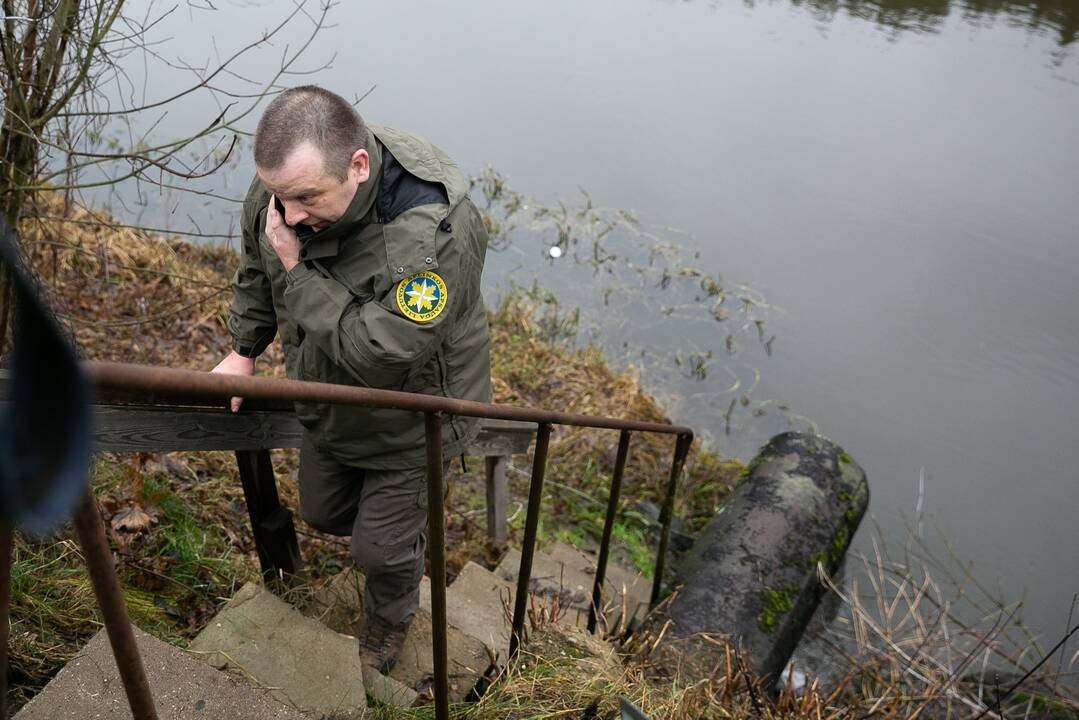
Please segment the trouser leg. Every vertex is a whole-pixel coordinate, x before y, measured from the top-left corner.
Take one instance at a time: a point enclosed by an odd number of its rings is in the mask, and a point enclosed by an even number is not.
[[[305,434],[301,450],[298,478],[299,494],[299,515],[304,522],[320,531],[339,536],[351,535],[356,517],[364,483],[364,471],[341,463],[328,454],[318,449]]]
[[[415,468],[404,470],[366,470],[358,510],[352,530],[352,554],[365,573],[365,610],[368,621],[374,620],[386,625],[399,625],[411,620],[418,606],[419,584],[423,574],[426,545],[427,511],[425,468]]]
[[[418,606],[419,584],[423,574],[426,545],[427,512],[426,471],[424,467],[401,470],[376,470],[355,468],[341,463],[316,447],[305,437],[301,453],[298,481],[300,493],[300,517],[308,524],[324,532],[342,536],[351,535],[352,556],[365,574],[365,616],[387,625],[397,625],[411,620]]]

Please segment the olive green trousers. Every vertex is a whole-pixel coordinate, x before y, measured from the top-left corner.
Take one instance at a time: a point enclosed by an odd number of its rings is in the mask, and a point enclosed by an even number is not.
[[[351,536],[351,554],[365,574],[364,610],[367,620],[395,626],[412,620],[418,606],[420,581],[424,571],[428,519],[427,510],[426,470],[422,467],[403,470],[377,470],[357,468],[341,463],[325,450],[316,447],[305,434],[301,452],[299,474],[299,514],[302,520],[320,531],[339,536]]]

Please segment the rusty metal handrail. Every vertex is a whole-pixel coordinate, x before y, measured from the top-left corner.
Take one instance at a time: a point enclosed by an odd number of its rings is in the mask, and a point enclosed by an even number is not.
[[[587,628],[590,633],[595,633],[598,610],[602,603],[602,588],[604,583],[606,567],[609,555],[609,548],[621,490],[622,479],[628,454],[631,431],[627,430],[621,430],[612,478],[598,558],[592,598],[589,609]]]
[[[103,362],[87,362],[82,365],[97,388],[119,391],[136,390],[167,395],[170,391],[219,398],[238,396],[270,400],[301,401],[358,405],[423,412],[439,412],[455,415],[577,426],[674,434],[694,434],[690,428],[668,424],[619,419],[476,402],[421,394],[288,379],[231,375],[134,364]]]
[[[588,629],[593,632],[600,607],[611,533],[632,431],[677,435],[677,439],[660,520],[661,532],[650,604],[658,600],[672,519],[675,488],[694,435],[689,427],[484,403],[412,393],[284,379],[218,374],[152,366],[105,362],[87,362],[82,365],[100,395],[142,392],[165,397],[172,395],[218,401],[234,396],[260,400],[299,401],[377,407],[424,412],[430,539],[429,545],[436,719],[449,718],[447,636],[441,425],[442,414],[534,422],[538,427],[508,657],[511,661],[518,652],[523,636],[527,597],[537,533],[550,434],[553,424],[621,430],[589,616]],[[135,718],[154,717],[149,689],[137,681],[138,652],[132,643],[113,641],[113,648]],[[117,597],[115,604],[124,605]]]

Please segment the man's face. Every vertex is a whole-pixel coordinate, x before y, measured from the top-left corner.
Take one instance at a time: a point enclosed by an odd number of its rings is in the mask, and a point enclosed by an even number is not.
[[[341,180],[326,171],[322,152],[306,141],[292,151],[280,167],[272,170],[256,167],[257,174],[265,186],[284,205],[286,225],[304,224],[317,231],[324,229],[342,217],[354,196],[359,185],[368,180],[370,171],[368,153],[364,150],[358,150],[352,156],[345,179]]]

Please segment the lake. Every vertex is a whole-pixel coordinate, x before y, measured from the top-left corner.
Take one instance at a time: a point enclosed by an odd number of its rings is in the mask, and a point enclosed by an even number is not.
[[[770,432],[812,424],[842,445],[867,470],[872,493],[871,512],[885,537],[896,543],[919,518],[936,553],[954,552],[986,586],[1008,601],[1023,600],[1021,616],[1049,646],[1062,635],[1079,578],[1079,64],[1079,4],[1068,0],[824,0],[721,1],[625,0],[442,3],[382,0],[338,5],[301,65],[310,70],[333,58],[331,68],[282,80],[287,85],[313,81],[355,98],[368,119],[418,132],[442,146],[469,173],[490,164],[535,203],[582,203],[581,187],[599,207],[632,209],[648,232],[692,247],[695,266],[766,298],[770,356],[755,341],[752,326],[737,333],[744,351],[728,359],[725,328],[714,322],[665,323],[662,317],[613,332],[650,348],[691,344],[712,370],[700,381],[681,370],[644,377],[669,404],[674,420],[702,428],[717,448],[746,457]],[[182,6],[153,31],[172,40],[161,52],[190,62],[231,52],[287,13],[289,3],[220,3],[215,12]],[[579,289],[574,270],[546,259],[547,234],[523,230],[512,250],[492,254],[486,279],[492,287],[536,274],[561,293],[565,305],[595,306],[597,297]],[[164,202],[148,191],[143,209],[129,202],[124,215],[179,229],[229,230],[233,206],[207,197]],[[179,132],[212,120],[218,107],[203,93],[161,119],[157,133]],[[269,73],[306,32],[303,20],[241,67],[252,76]],[[129,57],[133,93],[156,99],[178,86],[178,74],[156,70],[142,85],[139,54]],[[226,196],[242,194],[251,170],[246,159],[209,185]],[[740,411],[728,436],[729,403],[752,384],[751,407],[789,407],[757,418]],[[863,530],[855,545],[867,550],[870,533]]]

